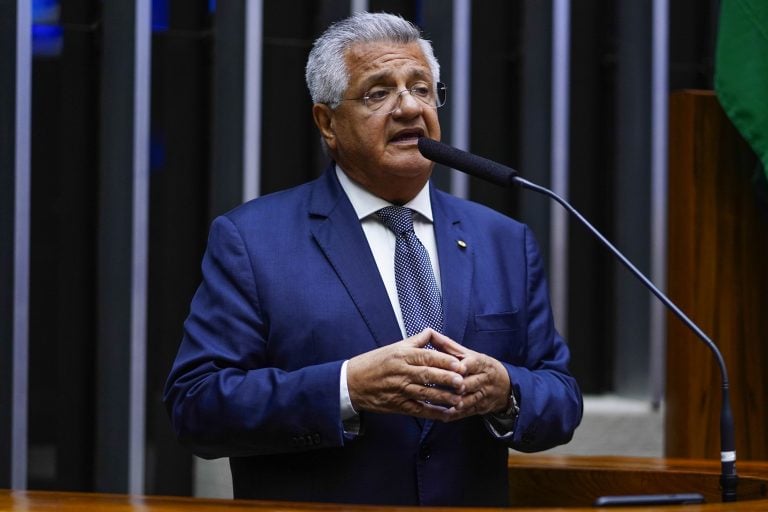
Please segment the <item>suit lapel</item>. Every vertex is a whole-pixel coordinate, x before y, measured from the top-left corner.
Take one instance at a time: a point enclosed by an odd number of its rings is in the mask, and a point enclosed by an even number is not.
[[[354,210],[338,182],[332,165],[317,182],[310,199],[309,213],[312,218],[311,229],[314,238],[339,277],[369,328],[377,344],[381,346],[401,339],[401,333],[384,285],[364,233]]]
[[[432,187],[432,193],[431,197],[434,221],[434,226],[440,267],[442,296],[444,313],[444,334],[461,344],[467,326],[473,268],[473,247],[471,238],[464,232],[460,217],[456,211],[450,207],[443,194]]]

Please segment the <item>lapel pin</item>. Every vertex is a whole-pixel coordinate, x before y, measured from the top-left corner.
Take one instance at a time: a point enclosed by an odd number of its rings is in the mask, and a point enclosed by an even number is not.
[[[457,240],[457,244],[460,248],[465,249],[467,246],[466,242],[462,240]]]

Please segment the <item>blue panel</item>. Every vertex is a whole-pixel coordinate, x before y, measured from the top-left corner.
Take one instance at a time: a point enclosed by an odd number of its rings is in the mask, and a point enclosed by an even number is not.
[[[36,56],[55,56],[61,54],[62,42],[62,30],[59,25],[60,5],[59,0],[33,0],[32,7],[32,26],[33,54]]]
[[[155,174],[164,171],[166,166],[166,160],[167,146],[165,138],[165,132],[157,127],[152,127],[150,138],[150,173]]]
[[[152,0],[152,26],[153,32],[166,31],[169,27],[169,9],[168,0]]]
[[[57,23],[59,19],[60,2],[57,0],[33,0],[32,7],[32,16],[33,24],[46,24]]]

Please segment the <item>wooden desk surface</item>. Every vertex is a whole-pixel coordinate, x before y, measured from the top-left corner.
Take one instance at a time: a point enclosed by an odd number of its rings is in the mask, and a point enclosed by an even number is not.
[[[541,500],[544,496],[559,495],[560,505],[531,506],[523,500],[523,506],[513,508],[520,511],[555,510],[576,512],[596,509],[583,504],[583,499],[593,499],[589,493],[599,489],[598,494],[616,494],[615,490],[641,488],[654,493],[658,481],[694,484],[701,475],[708,484],[717,480],[718,464],[712,461],[611,457],[515,456],[510,457],[510,481],[529,487],[533,482],[536,486],[529,495]],[[107,512],[244,512],[248,511],[293,512],[415,512],[422,509],[415,507],[396,507],[228,500],[150,496],[133,496],[110,494],[0,490],[0,512],[39,512],[43,511],[74,512],[102,511]],[[744,490],[756,499],[725,504],[712,501],[718,490],[703,492],[709,502],[701,505],[668,506],[652,507],[654,511],[677,512],[735,511],[768,512],[766,489],[768,485],[768,462],[748,462],[739,463],[738,467]],[[480,512],[494,509],[469,508],[445,508],[451,511]],[[678,488],[676,492],[702,492],[701,488]],[[639,508],[612,508],[606,510],[637,512]],[[551,490],[551,486],[561,489],[560,493]],[[576,506],[561,506],[565,502]]]

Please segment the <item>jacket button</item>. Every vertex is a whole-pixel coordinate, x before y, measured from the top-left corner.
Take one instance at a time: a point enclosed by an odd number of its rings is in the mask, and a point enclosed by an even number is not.
[[[424,461],[429,460],[431,457],[431,451],[429,445],[421,445],[419,448],[419,452],[418,454],[420,459]]]

